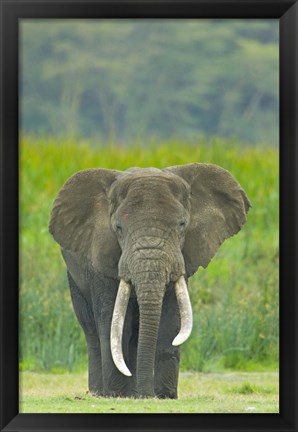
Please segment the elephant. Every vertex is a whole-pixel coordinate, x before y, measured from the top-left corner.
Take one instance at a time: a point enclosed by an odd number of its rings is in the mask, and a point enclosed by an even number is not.
[[[95,396],[145,398],[177,398],[180,346],[190,336],[193,318],[187,283],[200,266],[205,269],[223,241],[237,233],[246,221],[248,211],[251,206],[246,194],[240,185],[228,171],[217,165],[205,163],[191,163],[162,169],[133,167],[123,171],[101,168],[92,168],[79,171],[69,178],[58,193],[53,205],[49,226],[49,231],[60,247],[66,266],[72,302],[78,320],[84,332],[88,350],[88,383],[90,393]]]

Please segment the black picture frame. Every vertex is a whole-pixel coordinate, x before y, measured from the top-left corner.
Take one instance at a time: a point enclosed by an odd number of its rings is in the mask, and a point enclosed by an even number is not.
[[[68,0],[54,1],[0,0],[1,12],[1,163],[1,292],[0,310],[1,324],[1,418],[0,423],[1,431],[43,431],[83,430],[116,431],[120,430],[157,431],[208,431],[297,431],[298,376],[297,365],[297,232],[297,146],[298,124],[297,112],[298,44],[297,24],[298,20],[298,2],[285,0],[178,0],[132,1]],[[18,176],[19,164],[18,143],[18,23],[21,18],[208,18],[276,18],[280,23],[280,255],[280,414],[274,414],[84,414],[19,414],[18,351],[18,283],[19,279],[18,246]]]

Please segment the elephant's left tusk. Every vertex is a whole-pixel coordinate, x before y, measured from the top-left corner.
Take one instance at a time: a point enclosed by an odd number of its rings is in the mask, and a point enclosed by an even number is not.
[[[111,351],[114,362],[119,371],[123,374],[127,376],[132,376],[124,360],[122,346],[122,338],[124,321],[126,312],[131,290],[131,286],[123,280],[121,279],[119,286],[114,308],[111,327],[111,334],[110,338],[111,342]]]
[[[185,280],[182,275],[175,283],[175,290],[177,298],[180,313],[181,321],[181,326],[179,334],[175,338],[172,343],[173,346],[177,346],[185,342],[190,335],[192,330],[193,321],[192,316],[192,309],[187,287]]]

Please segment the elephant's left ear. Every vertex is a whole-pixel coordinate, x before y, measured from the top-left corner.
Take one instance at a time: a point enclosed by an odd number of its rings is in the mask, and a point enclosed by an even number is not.
[[[199,266],[206,268],[212,258],[223,241],[237,233],[246,221],[246,214],[251,206],[246,194],[239,184],[228,171],[216,165],[199,163],[171,167],[166,170],[183,178],[191,186],[191,217],[189,226],[187,230],[183,252],[186,267],[186,271],[189,276],[196,272]]]

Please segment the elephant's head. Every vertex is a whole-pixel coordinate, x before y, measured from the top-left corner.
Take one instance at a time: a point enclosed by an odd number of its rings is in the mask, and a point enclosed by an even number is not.
[[[152,382],[156,345],[164,293],[170,281],[175,288],[181,317],[181,330],[172,343],[178,346],[189,336],[192,324],[191,308],[184,276],[189,277],[201,266],[206,267],[223,241],[238,232],[246,220],[246,214],[250,205],[245,193],[229,172],[215,165],[195,163],[170,167],[163,170],[134,168],[124,172],[101,169],[92,169],[81,171],[71,177],[60,191],[53,207],[50,230],[56,240],[63,248],[76,253],[91,263],[94,269],[110,277],[117,277],[120,281],[111,328],[111,348],[115,364],[122,373],[131,375],[123,359],[121,344],[123,324],[131,287],[135,289],[140,313],[140,321],[137,366],[137,385],[144,396],[153,394]]]

